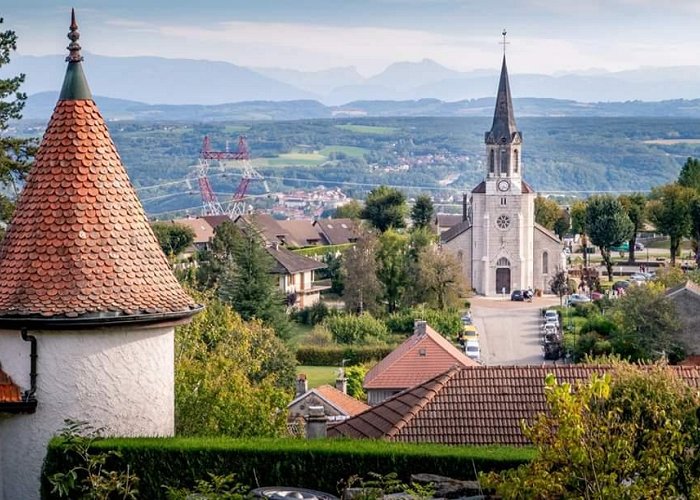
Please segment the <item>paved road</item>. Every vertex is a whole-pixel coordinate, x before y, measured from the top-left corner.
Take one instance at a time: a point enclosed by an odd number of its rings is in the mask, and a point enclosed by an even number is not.
[[[471,299],[472,316],[480,334],[481,361],[488,365],[525,365],[529,364],[540,365],[544,362],[541,342],[540,329],[541,323],[540,308],[559,304],[558,297],[548,297],[534,298],[533,303],[523,302],[512,302],[508,300],[477,297]]]

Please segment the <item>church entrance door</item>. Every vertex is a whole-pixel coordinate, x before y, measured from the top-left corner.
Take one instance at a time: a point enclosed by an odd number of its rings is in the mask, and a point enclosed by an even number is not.
[[[510,268],[496,268],[496,293],[502,293],[504,290],[506,294],[510,294],[511,290],[511,272]]]

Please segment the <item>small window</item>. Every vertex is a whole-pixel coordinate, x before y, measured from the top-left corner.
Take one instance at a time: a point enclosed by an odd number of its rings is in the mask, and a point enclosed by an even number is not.
[[[518,173],[519,167],[519,151],[516,149],[515,148],[513,157],[514,161],[514,173]]]
[[[503,174],[508,174],[509,162],[508,154],[507,150],[503,149],[500,153],[500,173]]]
[[[419,348],[419,355],[420,357],[424,357],[427,356],[427,352],[425,348],[421,348],[420,350]]]
[[[545,251],[542,256],[542,273],[544,274],[548,274],[548,252]]]
[[[494,150],[490,150],[489,155],[489,171],[492,175],[495,171],[495,154]]]
[[[501,197],[501,198],[500,202],[501,206],[506,206],[507,204],[507,198],[505,197]]]
[[[457,253],[458,260],[461,262],[463,261],[463,253],[460,249]]]

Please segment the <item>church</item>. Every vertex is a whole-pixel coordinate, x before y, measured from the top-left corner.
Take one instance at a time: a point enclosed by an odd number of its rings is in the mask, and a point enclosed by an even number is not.
[[[535,222],[534,205],[536,194],[532,187],[523,179],[522,151],[523,137],[516,125],[504,53],[492,126],[485,134],[486,157],[484,179],[470,193],[464,195],[462,221],[442,234],[441,238],[442,246],[458,258],[467,281],[478,294],[489,296],[508,294],[513,290],[530,288],[548,291],[551,278],[564,267],[562,251],[564,247],[555,234]]]

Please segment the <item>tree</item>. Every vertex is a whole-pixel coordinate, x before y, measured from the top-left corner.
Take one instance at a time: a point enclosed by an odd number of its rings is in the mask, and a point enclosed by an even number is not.
[[[584,262],[584,266],[587,267],[588,259],[588,243],[586,221],[586,202],[579,200],[572,204],[569,211],[571,224],[571,229],[574,234],[580,235]]]
[[[562,240],[569,230],[571,226],[571,219],[568,211],[562,209],[559,216],[555,222],[553,228],[553,230],[560,240]]]
[[[655,360],[667,355],[679,356],[682,360],[682,350],[674,339],[676,334],[681,328],[675,306],[665,295],[663,287],[646,286],[628,287],[626,294],[616,301],[610,312],[611,317],[617,328],[610,338],[613,348],[613,352],[631,361],[646,360]]]
[[[358,238],[356,243],[352,248],[345,252],[343,261],[344,289],[343,297],[347,311],[360,312],[366,311],[374,313],[379,311],[379,298],[381,294],[381,285],[377,276],[377,264],[376,255],[378,244],[376,236],[369,231],[365,231]]]
[[[563,304],[563,297],[571,292],[568,283],[568,279],[566,271],[560,271],[554,275],[549,282],[550,290],[560,298],[560,304]]]
[[[696,413],[700,400],[698,394],[671,369],[662,365],[642,367],[617,363],[611,374],[597,375],[573,388],[569,383],[558,383],[552,374],[544,380],[548,412],[541,414],[533,424],[525,426],[525,434],[533,443],[537,451],[532,461],[516,469],[482,476],[485,487],[495,488],[497,494],[504,499],[525,498],[696,498],[700,492],[700,476],[698,472],[698,421]]]
[[[692,228],[691,232],[693,236],[695,249],[695,259],[696,263],[700,268],[700,195],[697,195],[691,200],[690,213]]]
[[[158,241],[164,253],[168,256],[175,256],[193,244],[195,236],[194,231],[190,227],[180,224],[165,222],[153,222],[151,226]]]
[[[551,199],[540,196],[537,196],[534,203],[535,209],[535,222],[550,230],[553,230],[555,224],[561,213],[561,209],[557,203]]]
[[[361,216],[368,221],[382,233],[390,228],[399,229],[405,227],[405,219],[407,211],[406,199],[403,193],[397,189],[385,186],[381,186],[372,190],[368,195]]]
[[[459,298],[466,292],[467,286],[460,264],[454,256],[436,246],[431,246],[422,250],[419,256],[417,278],[415,282],[415,287],[424,290],[426,299],[430,306],[442,310],[459,305]]]
[[[642,193],[634,193],[630,195],[622,195],[618,198],[628,216],[633,224],[633,231],[628,243],[629,245],[629,263],[635,263],[635,255],[637,234],[639,233],[646,219],[646,209],[647,199]]]
[[[335,253],[329,252],[324,255],[322,259],[323,262],[327,267],[318,271],[319,278],[326,278],[330,279],[331,285],[331,292],[342,296],[345,287],[343,269],[343,255],[339,253]]]
[[[678,180],[679,185],[690,188],[700,193],[700,160],[689,157],[681,169]]]
[[[199,290],[215,289],[218,287],[220,278],[224,271],[233,261],[234,250],[238,241],[243,237],[240,229],[231,221],[224,221],[215,228],[213,237],[211,243],[211,249],[198,252],[197,259],[199,265],[197,269],[197,282]]]
[[[211,293],[203,294],[192,291],[198,302],[206,304],[206,308],[189,323],[176,329],[175,344],[175,394],[176,430],[179,435],[201,435],[243,437],[284,435],[286,419],[286,407],[293,392],[296,362],[293,355],[271,330],[258,321],[247,322]]]
[[[408,237],[391,229],[389,229],[379,236],[379,244],[376,256],[377,262],[377,277],[382,286],[384,299],[389,313],[393,312],[399,309],[403,303],[409,279],[408,273],[409,255]]]
[[[13,199],[18,195],[20,185],[32,166],[37,144],[35,139],[19,138],[8,135],[8,131],[11,121],[22,119],[21,113],[26,101],[26,94],[18,91],[25,79],[25,75],[21,74],[10,78],[0,79],[0,184],[3,188],[0,193],[0,221],[8,222],[11,218],[14,207]],[[9,64],[11,53],[16,50],[17,36],[13,30],[0,31],[0,67]],[[4,21],[0,17],[0,24]]]
[[[652,189],[647,209],[650,221],[655,225],[658,231],[670,237],[671,266],[675,266],[675,259],[678,254],[682,238],[689,235],[692,227],[691,214],[691,202],[695,195],[694,191],[690,188],[674,183]]]
[[[425,194],[418,196],[411,210],[411,219],[415,228],[428,228],[432,223],[434,215],[434,207],[430,196]]]
[[[611,248],[620,244],[629,239],[633,230],[633,224],[619,201],[610,195],[589,197],[586,208],[586,227],[592,243],[599,247],[607,270],[609,280],[612,280],[612,269]]]
[[[334,218],[344,218],[357,219],[361,218],[363,208],[361,203],[356,200],[352,199],[345,204],[338,206],[335,210]]]

